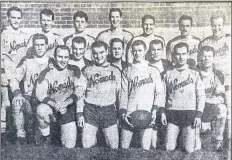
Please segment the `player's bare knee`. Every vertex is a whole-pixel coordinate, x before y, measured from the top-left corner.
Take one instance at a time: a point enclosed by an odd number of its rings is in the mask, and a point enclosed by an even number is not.
[[[49,105],[45,104],[41,103],[43,104],[39,104],[37,107],[37,111],[36,109],[37,115],[39,118],[46,116],[50,116],[48,115],[52,113],[52,111]]]
[[[176,147],[175,144],[166,144],[166,149],[167,151],[171,151],[175,150]]]
[[[192,146],[187,145],[185,146],[185,150],[187,153],[191,153],[195,151],[194,147]]]
[[[216,106],[218,110],[218,113],[217,118],[226,118],[227,114],[227,109],[226,105],[222,104],[219,104]]]

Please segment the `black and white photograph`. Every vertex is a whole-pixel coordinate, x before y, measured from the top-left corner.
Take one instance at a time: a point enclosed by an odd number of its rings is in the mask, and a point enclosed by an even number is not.
[[[0,159],[5,160],[152,160],[231,160],[231,9],[231,2],[221,1],[172,1],[168,2],[140,1],[70,1],[43,1],[1,1],[1,119],[1,154]]]

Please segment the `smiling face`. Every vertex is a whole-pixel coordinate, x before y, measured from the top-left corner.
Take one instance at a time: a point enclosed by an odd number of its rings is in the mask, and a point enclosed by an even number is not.
[[[205,68],[210,68],[212,65],[214,61],[213,51],[203,51],[202,54],[202,58],[201,56],[202,63]]]
[[[119,27],[122,20],[122,17],[121,17],[119,12],[117,11],[113,12],[111,12],[109,19],[110,19],[111,27],[115,28]]]
[[[154,29],[154,24],[155,26],[153,19],[145,19],[142,25],[143,30],[144,34],[149,35],[153,33]]]
[[[48,15],[42,14],[41,17],[40,21],[43,32],[48,33],[52,28],[53,23],[52,16],[53,15]]]
[[[86,29],[87,25],[87,23],[84,17],[80,18],[82,17],[76,17],[74,21],[74,24],[76,31],[81,32],[82,32]]]
[[[186,47],[182,47],[180,48],[176,48],[176,50],[174,54],[174,58],[176,62],[177,65],[182,66],[186,64],[187,62],[188,56],[188,52]]]
[[[186,36],[190,35],[192,26],[191,25],[191,21],[187,19],[188,20],[182,20],[179,25],[179,29],[181,33],[182,36]]]
[[[94,47],[92,50],[92,54],[93,58],[97,65],[103,65],[107,62],[107,58],[108,52],[105,48],[104,46],[99,46],[101,47]]]
[[[163,50],[162,45],[161,43],[157,44],[153,44],[150,46],[150,50],[151,58],[155,61],[160,61],[161,59]]]
[[[8,21],[11,27],[15,30],[17,30],[19,28],[21,20],[22,20],[22,17],[21,12],[13,10],[12,12],[11,10],[9,17],[8,16]]]
[[[36,52],[36,56],[39,57],[43,57],[47,49],[47,44],[46,44],[44,39],[36,39],[34,42],[33,46],[34,46]]]
[[[112,45],[111,51],[112,55],[115,59],[121,59],[121,58],[123,54],[123,47],[121,42],[114,42]]]
[[[86,50],[85,47],[84,43],[73,43],[72,48],[72,52],[76,59],[79,60],[83,58],[85,51]]]
[[[144,60],[145,56],[145,49],[143,45],[142,44],[140,45],[136,45],[132,46],[132,53],[134,57],[134,61],[136,62],[140,62]]]
[[[223,18],[215,18],[217,19],[213,19],[211,23],[211,28],[214,36],[218,37],[219,36],[223,34],[224,22]]]
[[[59,48],[58,50],[57,48],[57,53],[55,57],[56,62],[60,69],[65,69],[68,64],[69,59],[70,57],[69,52],[68,50]]]

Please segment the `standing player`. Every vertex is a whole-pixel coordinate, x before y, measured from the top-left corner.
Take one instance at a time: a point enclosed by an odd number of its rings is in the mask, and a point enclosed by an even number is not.
[[[91,61],[92,61],[91,52],[91,51],[90,47],[95,40],[95,38],[90,35],[86,32],[86,28],[88,24],[88,17],[86,13],[82,11],[78,11],[73,15],[73,19],[75,28],[75,33],[68,36],[64,38],[64,42],[66,46],[70,47],[70,50],[72,45],[72,40],[73,38],[78,36],[80,37],[84,37],[86,41],[86,47],[87,49],[85,53],[84,57]]]
[[[124,44],[125,48],[127,48],[126,47],[128,43],[133,37],[132,33],[126,30],[121,27],[122,17],[122,11],[118,8],[111,8],[110,11],[109,16],[110,26],[111,24],[110,28],[99,33],[96,39],[99,40],[103,41],[109,45],[110,45],[110,43],[111,39],[116,38],[118,38],[122,40]],[[125,61],[125,54],[123,56],[123,60]],[[123,52],[125,53],[125,50]]]
[[[37,32],[43,34],[48,38],[48,46],[46,56],[51,57],[53,58],[54,54],[54,50],[56,46],[64,44],[62,37],[52,29],[52,27],[54,23],[55,16],[53,11],[49,9],[43,9],[40,13],[40,19],[41,31]],[[30,47],[27,52],[27,54],[31,55],[33,52]],[[31,40],[33,36],[32,34],[31,38]],[[32,46],[32,43],[31,45],[28,46]]]
[[[48,66],[49,57],[45,56],[44,56],[46,52],[48,45],[48,40],[46,36],[42,34],[35,34],[33,37],[33,46],[35,53],[33,53],[34,57],[32,58],[27,58],[26,56],[21,60],[16,69],[16,73],[18,74],[12,79],[10,84],[14,97],[12,101],[12,105],[14,122],[16,127],[17,135],[17,141],[19,144],[25,142],[26,133],[25,128],[25,124],[28,123],[28,124],[32,124],[33,120],[33,115],[35,114],[35,110],[37,103],[35,97],[33,93],[34,88],[36,79],[37,79],[40,72]],[[23,80],[24,87],[23,88],[23,92],[20,88],[19,85],[22,80]],[[33,126],[28,126],[31,127]]]
[[[83,73],[87,80],[87,88],[85,94],[85,104],[83,107],[79,107],[77,112],[78,126],[83,127],[82,140],[82,144],[84,148],[90,148],[94,146],[97,142],[96,137],[97,132],[99,128],[102,129],[104,135],[106,140],[106,144],[113,149],[117,149],[118,147],[119,139],[117,121],[117,115],[115,103],[120,98],[121,88],[121,74],[118,68],[111,66],[109,62],[107,62],[108,46],[105,42],[97,41],[92,44],[92,52],[94,61],[94,65],[83,68]]]
[[[200,72],[205,86],[206,100],[204,111],[202,117],[202,130],[204,126],[203,124],[207,122],[212,122],[213,137],[216,141],[216,147],[215,147],[217,151],[222,151],[223,147],[223,134],[224,132],[227,113],[227,109],[225,105],[224,104],[224,99],[225,89],[221,81],[222,81],[223,76],[221,72],[213,68],[213,65],[215,53],[213,47],[207,46],[203,46],[200,52],[200,56],[201,62],[199,66]]]
[[[87,46],[86,39],[83,37],[74,37],[72,40],[72,45],[71,50],[72,48],[72,55],[71,53],[69,63],[70,65],[74,65],[77,66],[81,71],[84,66],[88,66],[91,65],[91,61],[90,61],[84,57],[85,51],[86,53]]]
[[[214,64],[216,69],[220,70],[224,76],[225,80],[224,87],[225,85],[225,103],[227,107],[228,117],[227,115],[228,123],[228,138],[231,139],[231,119],[230,121],[231,115],[231,36],[230,34],[226,34],[224,33],[225,15],[221,11],[217,11],[212,14],[210,21],[211,19],[211,26],[213,34],[213,35],[206,38],[199,44],[200,51],[202,47],[207,45],[213,47],[215,52]]]
[[[183,42],[188,44],[189,48],[189,56],[188,61],[187,61],[190,66],[196,66],[197,64],[198,44],[199,46],[200,40],[200,39],[196,37],[191,34],[192,24],[193,22],[192,17],[191,17],[187,15],[182,15],[179,19],[178,24],[179,22],[179,28],[181,35],[178,36],[169,41],[166,47],[166,51],[167,57],[168,60],[174,62],[173,59],[174,46],[178,43]]]
[[[10,101],[8,95],[8,88],[10,80],[11,80],[16,77],[15,76],[15,70],[17,65],[21,59],[25,56],[29,38],[27,34],[21,31],[20,27],[20,23],[23,15],[21,10],[17,7],[12,7],[8,9],[7,13],[7,17],[9,25],[8,27],[4,28],[1,34],[1,67],[3,72],[5,73],[1,73],[2,78],[4,78],[5,80],[2,79],[1,88],[1,94],[2,98],[1,107],[1,120],[3,120],[2,125],[6,120],[6,110],[10,105]]]
[[[54,121],[58,121],[61,126],[61,139],[62,145],[67,148],[71,148],[75,147],[77,134],[76,122],[75,121],[76,111],[76,107],[80,107],[76,103],[83,103],[83,99],[85,86],[85,80],[82,80],[81,72],[79,68],[74,66],[68,65],[68,61],[70,57],[70,51],[68,46],[60,45],[56,47],[54,54],[55,59],[52,66],[47,68],[41,72],[38,79],[36,87],[36,97],[41,103],[37,107],[37,117],[39,125],[40,137],[38,133],[36,140],[36,144],[46,144],[50,142],[50,117]]]
[[[165,103],[165,95],[163,86],[161,80],[159,71],[154,67],[150,66],[146,60],[145,62],[145,56],[146,44],[140,40],[135,40],[132,45],[132,51],[134,58],[132,65],[127,67],[123,70],[123,74],[126,77],[122,84],[122,96],[120,112],[121,116],[123,120],[122,127],[121,140],[121,144],[120,144],[123,149],[128,149],[130,145],[134,131],[133,126],[128,119],[131,113],[137,110],[145,110],[152,113],[152,119],[151,126],[155,123],[156,118],[156,114],[159,107],[164,107]],[[152,134],[152,128],[148,126],[148,128],[140,130],[141,140],[141,144],[142,148],[148,150],[150,149]]]
[[[136,40],[141,40],[145,42],[146,46],[147,50],[149,46],[149,44],[152,40],[156,40],[157,39],[162,41],[165,47],[165,42],[163,37],[157,35],[156,36],[154,32],[155,22],[155,18],[153,16],[149,15],[145,15],[142,19],[142,25],[143,33],[140,35],[133,38],[129,43],[127,47],[126,55],[127,61],[127,62],[132,63],[133,61],[133,57],[131,44]],[[166,58],[166,57],[165,53],[163,56]]]
[[[200,142],[196,141],[196,137],[200,134],[199,128],[201,121],[201,116],[203,112],[205,101],[205,96],[204,85],[199,74],[196,70],[191,69],[187,64],[188,54],[188,44],[181,42],[174,46],[174,53],[175,65],[174,69],[167,71],[164,77],[164,80],[166,88],[166,104],[165,108],[161,108],[161,120],[163,125],[167,125],[166,146],[166,150],[173,150],[176,148],[178,133],[182,132],[183,143],[183,147],[186,151],[190,153],[195,151],[201,148]],[[166,113],[164,112],[166,108]]]

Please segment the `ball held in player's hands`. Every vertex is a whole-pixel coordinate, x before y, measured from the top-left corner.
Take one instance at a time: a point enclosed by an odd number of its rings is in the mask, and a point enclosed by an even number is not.
[[[152,114],[149,112],[145,110],[138,110],[136,111],[135,111],[130,114],[130,118],[129,120],[132,125],[136,128],[140,129],[144,129],[148,128],[150,124],[152,121]]]

